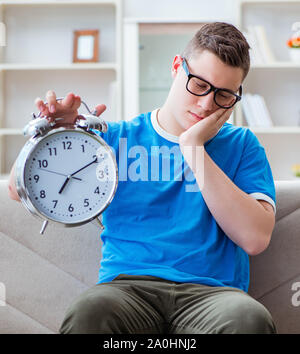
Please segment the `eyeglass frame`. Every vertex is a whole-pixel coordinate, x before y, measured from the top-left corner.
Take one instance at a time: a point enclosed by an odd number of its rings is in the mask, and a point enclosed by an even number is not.
[[[214,92],[214,101],[217,106],[224,109],[229,109],[233,107],[236,103],[242,99],[242,84],[239,88],[239,95],[238,95],[231,90],[224,88],[218,88],[213,85],[209,82],[201,77],[191,74],[188,68],[186,59],[182,57],[183,63],[182,61],[182,66],[188,78],[186,85],[186,90],[190,93],[196,96],[205,96],[209,94],[210,92]],[[196,94],[188,89],[188,87],[189,81],[194,77],[203,81],[209,85],[210,87],[206,93],[202,94]],[[220,90],[225,91],[235,96],[236,100],[231,106],[227,107],[225,107],[221,105],[216,102],[216,95]]]

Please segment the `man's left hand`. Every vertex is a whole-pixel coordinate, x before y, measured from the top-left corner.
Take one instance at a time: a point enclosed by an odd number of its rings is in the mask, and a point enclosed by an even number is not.
[[[203,146],[207,141],[215,136],[224,124],[229,118],[234,108],[226,109],[220,108],[213,113],[197,123],[182,133],[179,137],[179,141],[180,147],[187,146]]]

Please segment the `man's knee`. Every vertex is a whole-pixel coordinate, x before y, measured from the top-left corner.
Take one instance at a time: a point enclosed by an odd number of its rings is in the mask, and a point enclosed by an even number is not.
[[[94,288],[87,291],[81,295],[71,305],[68,309],[60,329],[60,333],[111,333],[114,319],[118,305],[118,298],[112,294],[112,292],[102,287],[101,291],[96,292]]]
[[[276,333],[275,325],[271,316],[267,309],[261,304],[257,301],[246,294],[236,294],[238,295],[233,297],[231,303],[226,306],[222,315],[222,319],[223,325],[222,332],[225,333],[258,334],[267,334]]]

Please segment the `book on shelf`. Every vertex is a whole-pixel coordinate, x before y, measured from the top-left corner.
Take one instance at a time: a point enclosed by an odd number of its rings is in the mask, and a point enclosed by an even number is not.
[[[260,95],[247,93],[243,95],[242,104],[242,109],[248,126],[255,127],[271,127],[274,125],[273,123],[268,109],[264,98]]]
[[[276,61],[273,51],[269,42],[267,36],[265,29],[262,25],[257,25],[253,26],[248,26],[247,30],[243,33],[248,42],[250,46],[250,56],[251,64],[254,65],[268,64]]]

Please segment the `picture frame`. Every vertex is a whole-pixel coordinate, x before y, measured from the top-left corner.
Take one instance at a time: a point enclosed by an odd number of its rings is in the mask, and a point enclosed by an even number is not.
[[[73,63],[90,63],[99,61],[99,30],[74,30],[73,57]]]

